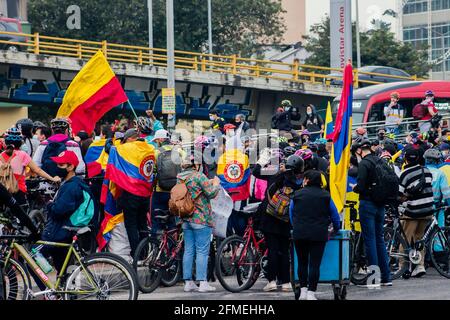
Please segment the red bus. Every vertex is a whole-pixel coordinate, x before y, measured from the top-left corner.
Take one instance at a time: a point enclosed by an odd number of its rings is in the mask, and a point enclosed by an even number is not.
[[[412,117],[412,108],[423,100],[427,90],[432,90],[435,95],[435,103],[437,108],[442,112],[450,112],[450,81],[409,81],[407,82],[399,82],[376,85],[354,90],[353,97],[353,124],[357,124],[384,120],[384,105],[390,101],[390,93],[397,91],[400,95],[400,99],[399,103],[404,107],[406,112],[405,117]],[[332,108],[334,116],[337,113],[340,97],[336,97],[333,102]]]

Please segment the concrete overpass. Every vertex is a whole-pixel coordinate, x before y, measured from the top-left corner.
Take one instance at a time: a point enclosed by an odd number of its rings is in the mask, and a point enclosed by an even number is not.
[[[290,99],[294,105],[300,106],[308,103],[312,103],[322,108],[326,106],[327,101],[332,99],[340,93],[340,88],[327,86],[321,83],[311,83],[269,78],[258,77],[247,75],[213,72],[176,68],[177,110],[178,118],[206,119],[207,115],[207,108],[216,107],[223,111],[224,116],[232,117],[235,113],[240,112],[247,114],[250,121],[256,121],[258,128],[270,128],[270,119],[277,105],[284,99]],[[56,111],[63,98],[66,89],[75,75],[88,60],[54,55],[36,54],[29,52],[14,52],[7,50],[0,52],[0,97],[4,102],[23,103],[35,106],[48,105]],[[118,77],[133,105],[139,110],[144,110],[151,106],[159,113],[161,106],[160,91],[166,84],[166,68],[161,66],[128,63],[115,61],[110,61],[112,68]]]

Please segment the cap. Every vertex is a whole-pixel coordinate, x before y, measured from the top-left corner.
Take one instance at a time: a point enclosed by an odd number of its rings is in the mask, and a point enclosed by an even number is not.
[[[413,162],[413,163],[418,161],[420,156],[420,154],[418,150],[417,149],[409,148],[408,148],[405,153],[405,158],[409,163]]]
[[[169,131],[162,129],[156,131],[154,136],[152,140],[150,141],[155,141],[157,139],[169,139],[170,137]]]
[[[70,164],[76,167],[78,166],[79,162],[77,155],[72,151],[63,151],[56,157],[51,157],[50,159],[56,163],[59,164]]]
[[[235,125],[231,124],[226,124],[225,126],[224,124],[224,129],[225,131],[231,129],[235,129],[236,127]]]
[[[134,136],[138,137],[138,131],[135,129],[128,129],[125,133],[123,139],[124,142],[126,142],[126,140]]]

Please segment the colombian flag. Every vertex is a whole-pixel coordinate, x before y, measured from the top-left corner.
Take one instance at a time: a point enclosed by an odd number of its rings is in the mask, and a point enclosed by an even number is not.
[[[93,131],[95,125],[103,115],[114,107],[127,101],[128,99],[124,91],[102,52],[99,50],[86,64],[75,77],[69,86],[64,96],[62,104],[57,113],[57,117],[63,117],[70,118],[72,122],[72,130],[76,135],[81,129],[89,133]]]
[[[102,173],[102,171],[106,169],[106,163],[102,163],[103,157],[100,159],[103,153],[105,153],[104,150],[106,142],[106,139],[102,139],[93,142],[89,147],[85,156],[85,162],[87,166],[88,173],[88,177],[91,178],[98,175]]]
[[[221,182],[221,186],[229,193],[233,201],[247,200],[250,195],[250,175],[251,175],[248,156],[238,149],[231,149],[227,151],[219,158],[218,163],[217,174]]]
[[[326,114],[325,125],[325,131],[324,136],[327,140],[329,139],[333,139],[332,134],[334,125],[332,116],[331,105],[329,101],[328,103]]]
[[[352,64],[347,64],[344,70],[343,88],[339,107],[336,119],[336,125],[332,136],[333,142],[330,163],[330,190],[332,201],[331,208],[341,214],[344,208],[346,194],[347,190],[347,181],[350,162],[351,131],[352,123],[353,80]]]

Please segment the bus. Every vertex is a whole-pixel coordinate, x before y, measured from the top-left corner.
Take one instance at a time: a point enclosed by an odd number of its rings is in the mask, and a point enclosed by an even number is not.
[[[397,91],[400,95],[400,99],[399,103],[405,108],[405,118],[412,117],[412,110],[415,105],[424,100],[426,90],[432,90],[435,95],[435,104],[438,110],[442,113],[446,113],[450,112],[450,81],[408,81],[375,85],[359,89],[354,90],[353,95],[353,104],[352,108],[353,114],[353,124],[359,124],[371,122],[381,121],[385,120],[384,111],[385,104],[390,102],[390,94]],[[335,117],[339,105],[340,95],[334,99],[332,106],[333,116]],[[376,130],[373,127],[370,133]]]

